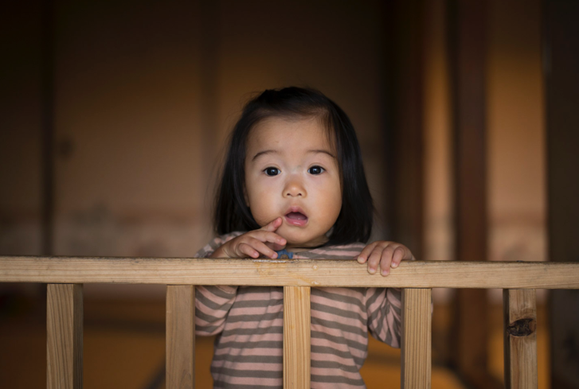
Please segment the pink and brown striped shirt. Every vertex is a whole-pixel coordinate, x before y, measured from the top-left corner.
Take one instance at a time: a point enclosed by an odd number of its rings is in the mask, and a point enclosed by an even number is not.
[[[204,336],[217,335],[211,369],[215,388],[231,388],[246,389],[282,387],[283,292],[281,287],[198,286],[196,297],[196,334]],[[393,347],[400,348],[401,293],[398,288],[311,288],[311,388],[366,388],[359,372],[367,356],[368,333]],[[330,246],[294,253],[293,259],[355,259],[364,247],[362,242],[339,246]],[[197,253],[195,257],[208,257],[214,250],[227,241],[241,234],[237,232],[216,238]]]

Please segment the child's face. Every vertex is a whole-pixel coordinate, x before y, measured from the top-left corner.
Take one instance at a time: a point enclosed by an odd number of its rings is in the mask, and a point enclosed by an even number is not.
[[[259,122],[250,132],[247,142],[247,151],[245,165],[246,201],[256,222],[262,227],[278,217],[283,217],[283,223],[275,232],[288,241],[288,246],[301,247],[313,247],[324,243],[327,239],[325,235],[335,223],[341,210],[342,200],[340,173],[335,147],[328,137],[327,130],[318,118],[294,119],[271,117]]]

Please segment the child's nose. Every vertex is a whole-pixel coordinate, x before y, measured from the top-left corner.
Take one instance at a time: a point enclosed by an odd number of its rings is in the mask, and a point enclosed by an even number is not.
[[[294,177],[288,180],[284,188],[283,197],[306,197],[307,193],[304,186],[300,180]]]

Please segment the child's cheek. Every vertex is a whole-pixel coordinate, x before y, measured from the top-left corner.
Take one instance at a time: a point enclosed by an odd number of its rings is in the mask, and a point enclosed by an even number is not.
[[[248,201],[250,210],[253,217],[260,227],[263,227],[280,215],[277,214],[275,204],[273,204],[271,195],[272,191],[267,185],[259,185],[257,188],[255,187],[248,191]]]
[[[263,202],[254,202],[252,207],[250,204],[250,210],[254,219],[260,227],[263,227],[272,221],[277,217],[280,216],[268,211],[267,207],[264,206]]]

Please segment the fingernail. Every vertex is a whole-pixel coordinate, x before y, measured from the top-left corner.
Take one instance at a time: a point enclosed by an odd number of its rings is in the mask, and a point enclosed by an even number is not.
[[[387,270],[382,270],[381,274],[384,276],[387,276],[389,273],[389,271]]]
[[[363,263],[363,258],[359,256],[358,258],[357,256],[357,260],[359,263]]]
[[[372,268],[368,268],[368,271],[370,274],[374,274],[376,271],[376,269]]]
[[[396,263],[392,263],[391,266],[393,268],[395,268],[399,265]]]

